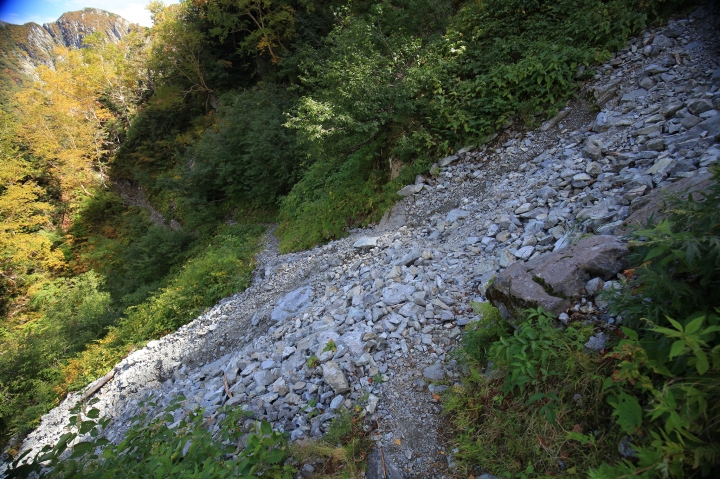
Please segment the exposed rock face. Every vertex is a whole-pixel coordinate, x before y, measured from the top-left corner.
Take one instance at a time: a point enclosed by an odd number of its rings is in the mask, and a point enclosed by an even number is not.
[[[570,306],[572,297],[576,296],[589,279],[596,277],[609,279],[627,266],[625,258],[628,252],[626,246],[614,236],[595,236],[580,241],[569,247],[537,258],[526,263],[515,263],[497,276],[495,282],[487,289],[487,296],[499,309],[505,319],[511,319],[515,311],[531,308],[541,307],[552,314],[557,315]]]
[[[17,25],[0,22],[0,68],[5,70],[4,86],[12,86],[21,82],[24,76],[31,74],[38,65],[53,66],[53,52],[58,46],[81,48],[83,41],[88,35],[98,32],[105,34],[111,42],[117,42],[131,32],[142,29],[139,25],[133,24],[118,15],[99,9],[87,8],[83,10],[64,13],[56,22],[39,25],[32,22],[21,25]]]

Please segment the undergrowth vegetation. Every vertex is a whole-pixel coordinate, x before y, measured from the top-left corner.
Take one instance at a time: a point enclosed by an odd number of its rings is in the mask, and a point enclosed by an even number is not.
[[[201,408],[186,412],[187,399],[179,395],[154,418],[146,412],[134,418],[122,441],[114,445],[101,435],[110,420],[100,417],[100,411],[91,407],[97,400],[77,404],[70,419],[69,429],[54,446],[47,446],[33,457],[27,452],[18,456],[12,465],[10,478],[135,478],[139,477],[220,478],[228,477],[246,479],[261,477],[267,479],[291,479],[300,464],[314,465],[311,478],[359,478],[365,467],[365,460],[373,444],[364,425],[362,403],[351,409],[340,408],[327,433],[321,440],[307,439],[289,446],[287,435],[273,430],[268,421],[256,421],[250,425],[247,412],[240,407],[225,407],[216,418],[207,418]],[[146,411],[152,411],[158,404],[150,402],[142,404]]]
[[[183,408],[184,397],[179,396],[157,417],[151,420],[144,413],[137,417],[121,442],[116,445],[99,436],[109,420],[100,418],[98,409],[83,410],[79,404],[71,417],[71,432],[66,433],[54,447],[47,446],[34,460],[23,465],[24,455],[16,459],[11,477],[82,478],[138,478],[142,477],[207,478],[229,478],[248,479],[260,477],[271,479],[292,479],[295,467],[283,464],[289,453],[286,437],[272,429],[268,421],[256,422],[247,432],[243,425],[249,414],[239,408],[230,408],[223,413],[215,426],[208,424],[202,410],[194,410],[176,422],[174,413]],[[155,403],[147,403],[146,408],[155,407]]]
[[[593,325],[572,324],[563,329],[541,310],[527,310],[524,318],[512,332],[490,305],[474,305],[483,317],[465,333],[458,357],[466,375],[447,393],[445,407],[457,432],[454,441],[460,466],[466,474],[489,472],[500,477],[541,477],[584,473],[595,479],[627,477],[713,477],[720,466],[720,299],[717,294],[720,276],[720,170],[716,170],[714,184],[708,193],[686,199],[671,199],[666,210],[667,217],[630,234],[632,268],[624,274],[629,278],[621,291],[609,296],[611,312],[621,318],[620,327],[614,330],[614,342],[599,354],[586,352],[583,345],[593,331]]]
[[[355,479],[361,477],[366,465],[366,458],[375,444],[370,440],[366,424],[363,419],[363,400],[351,409],[340,408],[336,417],[332,420],[328,431],[322,439],[301,441],[290,445],[290,452],[294,462],[301,464],[306,463],[313,465],[314,472],[309,477],[313,479],[337,478],[348,479]]]
[[[338,21],[321,48],[308,49],[300,62],[300,83],[306,93],[299,98],[296,108],[290,111],[286,126],[297,131],[299,143],[305,145],[312,164],[281,204],[279,234],[283,251],[301,249],[342,235],[349,226],[374,222],[392,200],[399,182],[388,185],[393,167],[405,165],[415,173],[426,171],[434,159],[464,146],[483,144],[515,120],[536,125],[576,93],[578,85],[578,67],[603,61],[624,44],[629,36],[676,8],[684,2],[617,0],[611,2],[562,0],[553,2],[492,0],[463,2],[452,16],[449,10],[434,15],[439,21],[421,21],[427,0],[402,1],[400,9],[382,1],[360,11],[351,7],[338,11]],[[406,185],[412,177],[409,170],[403,179]]]
[[[263,227],[255,225],[222,226],[213,236],[188,239],[186,234],[144,225],[145,233],[133,241],[120,241],[90,232],[83,240],[84,246],[74,250],[78,255],[71,263],[84,270],[87,264],[97,261],[104,267],[92,269],[73,277],[46,282],[30,293],[29,311],[39,317],[23,329],[4,329],[3,352],[0,356],[0,420],[6,431],[24,431],[69,391],[78,389],[104,374],[133,349],[175,330],[221,299],[248,287]],[[125,235],[138,230],[120,228],[112,234]],[[130,222],[135,224],[135,216],[130,215]],[[97,258],[98,250],[102,250],[102,258]]]
[[[471,474],[478,468],[502,477],[532,477],[550,474],[575,473],[597,466],[613,457],[621,432],[607,421],[611,408],[603,401],[602,386],[609,369],[599,358],[585,354],[583,345],[591,333],[587,329],[571,327],[564,331],[554,328],[550,318],[541,312],[534,312],[511,333],[497,325],[503,319],[484,319],[465,335],[462,350],[467,374],[461,384],[455,385],[447,396],[444,406],[459,433],[455,440],[459,451],[454,455],[466,473]],[[486,334],[495,339],[488,347],[478,348],[478,344],[486,342]]]

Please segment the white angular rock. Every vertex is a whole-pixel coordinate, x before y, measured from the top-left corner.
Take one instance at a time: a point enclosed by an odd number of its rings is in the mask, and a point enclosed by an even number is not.
[[[329,361],[322,365],[323,371],[323,378],[325,382],[329,384],[336,394],[343,394],[349,391],[350,389],[347,379],[344,373],[337,362],[333,361]]]
[[[408,300],[415,291],[415,286],[399,283],[395,283],[383,289],[382,294],[382,300],[386,305],[392,306]]]
[[[292,317],[303,311],[310,306],[310,303],[313,296],[313,291],[308,285],[297,289],[287,294],[279,300],[276,306],[271,313],[271,319],[274,321],[283,321]]]
[[[372,248],[377,247],[377,243],[378,237],[360,237],[352,246],[357,249],[368,249]]]

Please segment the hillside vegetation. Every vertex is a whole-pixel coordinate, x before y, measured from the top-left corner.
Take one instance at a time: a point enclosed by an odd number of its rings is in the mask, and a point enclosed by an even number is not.
[[[395,190],[429,168],[432,160],[464,146],[486,142],[514,122],[539,124],[575,94],[581,81],[632,34],[683,6],[681,0],[527,0],[441,1],[185,0],[176,5],[150,4],[155,26],[112,43],[98,33],[85,38],[83,49],[57,49],[53,68],[38,67],[35,82],[27,83],[4,107],[0,121],[1,178],[0,193],[0,342],[0,436],[3,442],[28,430],[69,391],[103,375],[134,347],[179,328],[209,305],[247,286],[264,224],[276,221],[282,251],[303,249],[344,235],[349,227],[374,223],[396,199]],[[162,219],[120,196],[126,184],[144,192]]]

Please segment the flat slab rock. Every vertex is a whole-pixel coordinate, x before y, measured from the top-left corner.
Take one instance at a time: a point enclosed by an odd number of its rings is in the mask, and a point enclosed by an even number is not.
[[[505,319],[511,320],[517,311],[540,307],[556,316],[571,305],[571,299],[577,295],[588,280],[595,277],[609,279],[627,267],[626,256],[628,252],[626,245],[613,236],[599,235],[582,240],[566,248],[537,258],[526,263],[515,263],[499,274],[487,291],[487,297],[498,308]]]
[[[308,308],[311,304],[311,301],[313,297],[313,290],[309,287],[305,286],[297,289],[287,294],[279,300],[276,306],[271,313],[271,319],[274,321],[283,321],[294,316]]]

